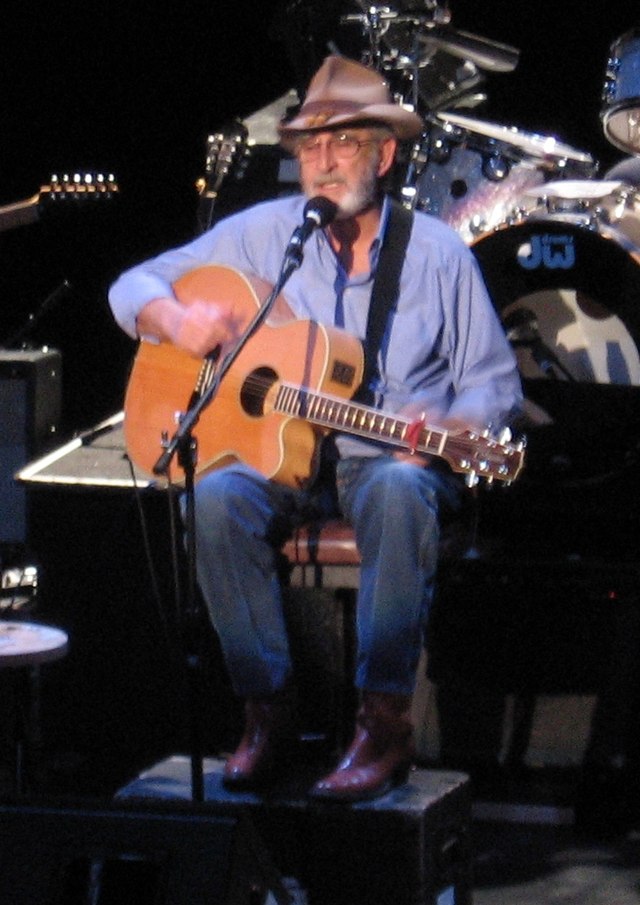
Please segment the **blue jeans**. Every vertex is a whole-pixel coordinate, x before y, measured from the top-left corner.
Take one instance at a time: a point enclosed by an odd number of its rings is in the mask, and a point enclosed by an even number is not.
[[[337,489],[341,512],[353,524],[362,562],[356,621],[358,646],[355,682],[358,688],[410,695],[415,685],[417,664],[424,638],[438,558],[440,507],[455,508],[458,489],[457,479],[435,468],[424,469],[384,456],[340,460],[337,469]],[[234,690],[242,698],[271,694],[283,686],[291,673],[291,662],[276,564],[277,551],[309,504],[307,494],[274,484],[244,465],[233,465],[201,477],[195,488],[196,549],[198,581],[221,645]]]

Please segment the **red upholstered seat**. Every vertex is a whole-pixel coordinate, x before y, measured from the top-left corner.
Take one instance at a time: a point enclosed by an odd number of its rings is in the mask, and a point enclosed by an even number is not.
[[[314,563],[325,565],[359,565],[360,557],[358,552],[352,527],[341,519],[335,519],[318,524],[306,525],[296,530],[293,537],[284,545],[283,551],[288,560],[295,565]]]
[[[291,566],[289,581],[293,587],[358,588],[360,559],[352,527],[343,520],[335,519],[319,523],[311,523],[297,529],[291,539],[286,542],[282,551]]]
[[[360,559],[353,528],[345,521],[338,518],[318,523],[311,523],[297,529],[281,549],[290,566],[289,582],[293,587],[358,588]],[[473,519],[469,517],[474,510],[473,504],[465,515],[448,523],[443,527],[440,545],[440,559],[454,560],[464,555],[471,543],[473,536]]]

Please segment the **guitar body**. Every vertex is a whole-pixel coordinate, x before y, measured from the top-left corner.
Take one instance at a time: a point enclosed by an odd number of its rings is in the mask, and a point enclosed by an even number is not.
[[[350,399],[362,380],[363,354],[359,341],[343,331],[310,321],[293,319],[277,324],[267,321],[252,336],[230,368],[211,404],[204,410],[193,432],[198,444],[196,477],[233,462],[244,462],[266,477],[292,487],[302,487],[314,476],[319,438],[328,431],[304,420],[274,411],[272,401],[282,381],[345,399]],[[167,343],[155,344],[142,340],[136,354],[125,397],[125,440],[128,453],[134,464],[153,478],[153,467],[162,452],[162,437],[172,438],[177,426],[177,415],[185,412],[202,376],[204,363]],[[214,265],[195,269],[181,277],[174,286],[176,297],[185,305],[195,300],[232,302],[236,314],[247,324],[256,314],[266,287],[231,268]],[[179,463],[172,462],[171,479],[178,484],[185,479]]]

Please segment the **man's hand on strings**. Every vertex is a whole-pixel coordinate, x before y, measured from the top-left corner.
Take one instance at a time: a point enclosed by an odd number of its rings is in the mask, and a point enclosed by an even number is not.
[[[148,302],[140,312],[137,321],[138,332],[141,337],[152,336],[162,341],[171,343],[180,349],[195,357],[202,358],[218,347],[223,348],[238,339],[244,325],[243,320],[230,302],[214,303],[195,300],[186,305],[171,297],[161,297]]]

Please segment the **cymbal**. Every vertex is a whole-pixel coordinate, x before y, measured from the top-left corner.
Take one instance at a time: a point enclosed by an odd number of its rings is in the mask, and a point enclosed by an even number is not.
[[[523,194],[528,197],[552,197],[569,200],[588,200],[606,197],[620,190],[625,184],[619,181],[595,180],[557,180],[525,190]]]
[[[422,34],[418,35],[419,41],[424,45],[445,50],[455,56],[469,61],[481,68],[495,72],[512,72],[518,64],[520,52],[517,48],[463,31],[449,26],[436,25],[429,28]]]
[[[479,134],[507,145],[518,149],[535,158],[543,159],[565,159],[590,165],[595,164],[590,154],[575,149],[570,146],[559,141],[554,137],[524,131],[514,127],[479,120],[459,114],[448,112],[438,112],[437,117],[443,125],[450,124],[472,133]]]

